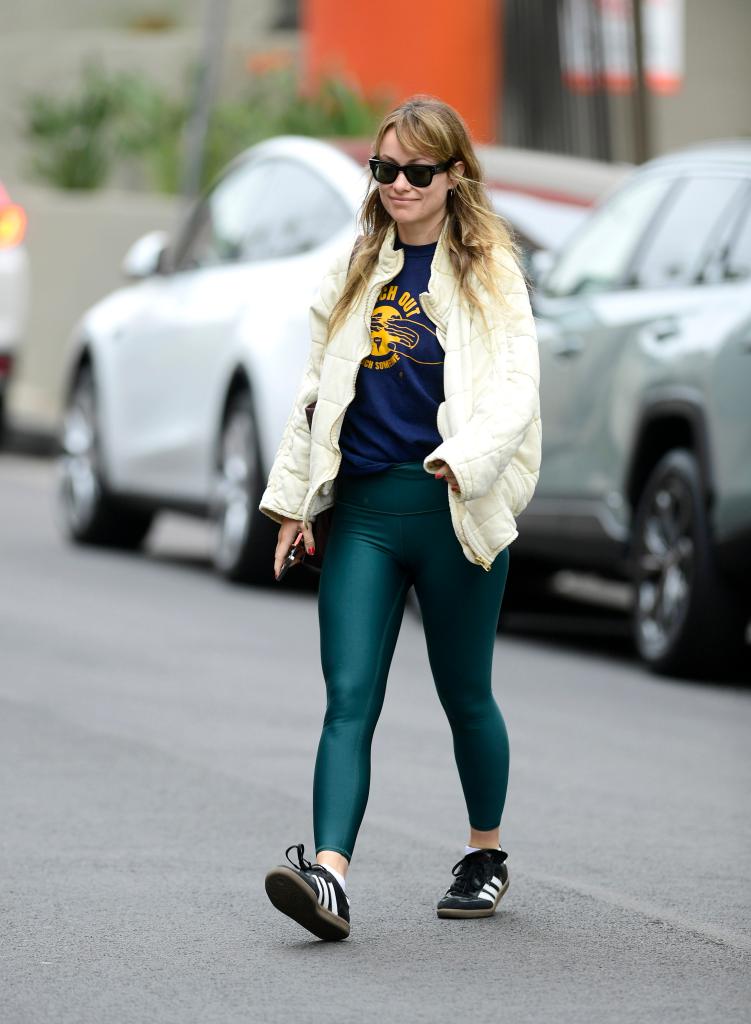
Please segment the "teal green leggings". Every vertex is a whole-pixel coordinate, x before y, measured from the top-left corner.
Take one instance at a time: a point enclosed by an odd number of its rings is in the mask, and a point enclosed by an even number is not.
[[[414,585],[421,612],[432,676],[452,731],[455,756],[471,826],[482,831],[495,829],[500,823],[508,782],[509,752],[506,725],[491,692],[491,667],[500,609],[508,568],[508,549],[496,558],[489,572],[467,561],[454,532],[448,507],[447,484],[427,474],[420,463],[405,463],[369,476],[338,478],[336,503],[320,583],[318,601],[322,665],[327,694],[327,706],[315,765],[313,801],[315,850],[334,850],[350,860],[369,794],[371,742],[384,699],[388,673],[402,619],[407,591]],[[416,730],[414,757],[420,757]]]

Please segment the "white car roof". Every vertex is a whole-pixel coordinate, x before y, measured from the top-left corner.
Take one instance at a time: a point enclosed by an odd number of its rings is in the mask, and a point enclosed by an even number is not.
[[[296,160],[310,166],[328,182],[349,204],[354,212],[359,209],[369,184],[369,173],[349,156],[329,143],[319,139],[292,135],[272,137],[246,149],[231,162],[230,168],[243,161],[280,157]]]

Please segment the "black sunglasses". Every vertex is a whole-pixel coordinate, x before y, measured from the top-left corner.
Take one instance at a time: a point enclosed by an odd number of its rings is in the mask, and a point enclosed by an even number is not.
[[[397,179],[399,172],[403,172],[407,180],[413,187],[424,188],[430,185],[435,174],[447,171],[455,161],[453,157],[437,165],[412,164],[402,166],[373,157],[369,159],[369,165],[375,179],[379,184],[391,184]]]

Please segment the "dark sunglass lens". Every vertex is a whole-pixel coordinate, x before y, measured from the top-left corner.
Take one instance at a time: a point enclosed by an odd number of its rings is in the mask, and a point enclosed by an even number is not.
[[[398,168],[394,165],[384,161],[373,160],[371,163],[371,168],[376,181],[383,184],[393,183],[398,175]]]
[[[426,187],[431,184],[432,176],[432,171],[429,166],[421,165],[412,165],[404,169],[408,182],[415,187]]]

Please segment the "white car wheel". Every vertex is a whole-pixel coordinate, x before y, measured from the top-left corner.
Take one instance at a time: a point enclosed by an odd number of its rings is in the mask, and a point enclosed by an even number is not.
[[[129,549],[138,547],[146,537],[154,517],[153,510],[138,508],[116,498],[106,491],[102,470],[99,442],[96,394],[93,371],[86,363],[78,373],[64,416],[58,472],[56,500],[58,521],[62,532],[71,540],[81,543],[96,544]]]
[[[214,565],[227,579],[256,583],[267,582],[273,578],[273,554],[276,532],[275,524],[257,510],[264,484],[255,419],[250,394],[241,391],[230,399],[218,441],[216,472],[212,511],[215,527]]]

